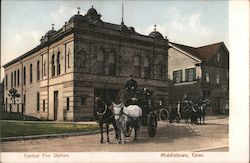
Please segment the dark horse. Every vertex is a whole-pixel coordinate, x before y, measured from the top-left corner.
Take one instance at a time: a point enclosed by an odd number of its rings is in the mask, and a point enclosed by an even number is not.
[[[208,99],[204,99],[206,100],[203,100],[201,105],[199,107],[198,105],[197,118],[199,118],[200,121],[199,124],[202,124],[202,121],[204,125],[205,123],[205,118],[207,106],[208,105],[212,102]]]
[[[114,114],[112,110],[109,108],[108,107],[100,97],[96,97],[95,101],[96,103],[96,114],[98,118],[98,122],[100,127],[101,133],[101,138],[100,143],[103,143],[103,127],[104,123],[106,127],[107,139],[108,144],[109,142],[109,125],[112,124],[115,130],[115,136],[117,141],[119,138],[119,130],[116,124],[116,122],[114,118]]]

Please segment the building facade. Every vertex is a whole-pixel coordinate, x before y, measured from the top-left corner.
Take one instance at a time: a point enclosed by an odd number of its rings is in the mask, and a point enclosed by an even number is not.
[[[170,85],[170,103],[175,103],[179,100],[181,101],[185,95],[196,103],[206,98],[210,99],[212,103],[211,105],[213,114],[220,113],[225,105],[229,99],[229,53],[226,47],[223,42],[218,43],[196,48],[183,45],[175,43],[170,43],[169,54],[169,71]]]
[[[84,16],[79,13],[71,17],[62,28],[57,31],[53,29],[47,32],[41,39],[41,44],[30,51],[4,65],[5,70],[4,93],[5,110],[10,111],[19,112],[43,119],[65,121],[77,121],[89,119],[93,119],[95,102],[94,101],[95,97],[101,95],[107,100],[112,100],[116,102],[120,102],[120,98],[125,92],[125,84],[130,73],[133,73],[135,80],[137,80],[139,89],[146,87],[153,92],[155,99],[163,101],[164,105],[168,106],[168,84],[167,80],[168,68],[168,40],[163,37],[156,29],[147,36],[137,33],[133,27],[127,27],[123,22],[119,25],[109,23],[101,21],[101,16],[92,6]],[[21,95],[14,106],[11,101],[7,91],[12,88],[16,88]]]

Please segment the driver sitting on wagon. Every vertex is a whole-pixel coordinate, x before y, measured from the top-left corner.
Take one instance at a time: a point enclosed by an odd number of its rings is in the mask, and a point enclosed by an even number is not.
[[[128,105],[133,103],[133,101],[134,103],[133,98],[135,98],[135,96],[137,88],[137,81],[133,79],[133,74],[130,74],[129,76],[129,80],[127,81],[125,86],[126,88],[127,93],[127,97],[126,104]]]

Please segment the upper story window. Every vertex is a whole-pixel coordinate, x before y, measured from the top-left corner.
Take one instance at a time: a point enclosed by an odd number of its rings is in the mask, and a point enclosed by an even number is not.
[[[67,58],[68,63],[67,64],[69,69],[70,67],[70,49],[68,49]]]
[[[185,72],[185,77],[186,81],[194,81],[196,78],[196,68],[189,68],[191,69],[186,69]]]
[[[221,54],[219,53],[217,53],[217,61],[220,61],[221,57]]]
[[[40,63],[38,59],[37,64],[37,81],[41,80],[40,79]]]
[[[46,76],[46,61],[44,61],[43,66],[43,76]]]
[[[206,83],[209,83],[210,82],[209,75],[210,74],[206,73],[205,78]]]
[[[60,75],[61,70],[60,72],[60,70],[61,66],[59,65],[61,65],[60,62],[60,52],[58,52],[57,55],[57,75]]]
[[[6,77],[5,80],[6,84],[5,85],[7,91],[8,89],[8,75],[6,73]]]
[[[134,73],[133,73],[135,77],[139,77],[140,75],[140,57],[139,56],[135,56],[134,60],[133,64],[134,62]]]
[[[158,66],[159,70],[159,77],[162,78],[166,75],[164,75],[165,68],[163,62],[160,62]]]
[[[115,75],[115,57],[114,53],[110,53],[112,54],[109,54],[108,65],[108,71],[109,69],[108,74],[111,75]]]
[[[20,72],[18,68],[17,75],[17,86],[21,85],[20,84]]]
[[[173,74],[173,81],[176,83],[178,83],[182,81],[182,70],[176,70],[178,71],[174,71]]]
[[[104,55],[102,51],[100,49],[97,54],[96,69],[97,74],[103,74],[104,72]]]
[[[13,72],[11,72],[11,88],[13,88]]]
[[[220,74],[217,74],[216,77],[216,84],[220,84]]]
[[[150,78],[150,64],[149,59],[150,58],[146,57],[144,59],[144,78],[148,78],[146,79]]]
[[[26,82],[26,67],[24,65],[23,70],[23,83],[25,86]]]
[[[52,69],[51,67],[52,73],[52,77],[56,76],[55,75],[55,55],[53,53],[51,63]]]
[[[32,64],[30,64],[30,83],[32,83],[33,75],[32,68]]]
[[[16,82],[17,84],[16,79],[17,79],[16,76],[16,74],[17,76],[16,71],[14,71],[14,87],[16,87]]]

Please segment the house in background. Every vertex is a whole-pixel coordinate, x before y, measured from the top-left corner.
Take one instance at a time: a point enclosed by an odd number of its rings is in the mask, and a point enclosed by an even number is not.
[[[169,56],[169,69],[168,73],[171,83],[169,94],[170,95],[169,99],[170,103],[175,104],[178,100],[182,100],[185,94],[189,98],[195,102],[198,102],[203,99],[207,98],[211,100],[212,113],[215,114],[220,113],[227,102],[229,97],[229,52],[223,42],[221,42],[196,48],[171,42],[170,41]]]

